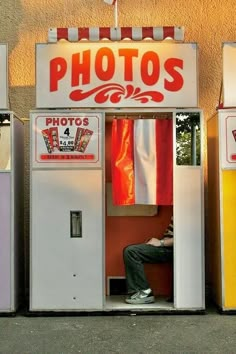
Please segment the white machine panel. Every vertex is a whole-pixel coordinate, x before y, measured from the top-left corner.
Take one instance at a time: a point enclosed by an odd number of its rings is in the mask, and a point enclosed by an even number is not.
[[[0,43],[0,109],[7,109],[8,107],[8,48],[7,44],[4,44]]]
[[[196,43],[168,43],[137,41],[96,42],[80,41],[76,43],[61,42],[54,44],[36,44],[36,108],[64,108],[93,107],[101,108],[140,107],[144,108],[153,107],[198,107],[198,75],[197,60],[198,48]]]
[[[223,101],[224,107],[235,107],[236,105],[236,97],[235,93],[236,83],[236,43],[234,42],[225,42],[227,43],[223,43]]]
[[[204,308],[204,260],[203,217],[203,209],[202,205],[203,201],[202,184],[202,172],[201,167],[195,167],[176,166],[174,174],[174,214],[175,236],[174,259],[175,283],[175,305],[177,309],[199,309]]]
[[[103,227],[102,223],[103,217],[102,170],[59,170],[46,170],[42,171],[36,170],[32,172],[31,191],[31,296],[30,310],[98,310],[103,308],[104,283],[103,278]],[[75,237],[71,237],[73,232],[71,224],[71,211],[80,213],[81,219]]]

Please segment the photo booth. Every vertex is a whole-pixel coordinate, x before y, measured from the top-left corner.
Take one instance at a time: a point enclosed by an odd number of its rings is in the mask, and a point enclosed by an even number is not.
[[[174,311],[178,310],[201,311],[205,309],[204,278],[204,230],[203,161],[203,113],[198,107],[197,47],[195,43],[173,43],[139,39],[113,41],[111,37],[107,41],[80,40],[81,33],[85,34],[104,33],[103,29],[86,31],[77,29],[77,43],[61,42],[36,45],[36,109],[30,112],[31,130],[31,156],[30,177],[31,183],[30,232],[30,311]],[[157,298],[154,304],[133,306],[124,303],[125,285],[125,275],[122,254],[124,247],[131,243],[143,242],[150,236],[159,237],[168,225],[172,214],[174,218],[174,264],[147,265],[147,273]],[[132,147],[136,152],[131,154],[141,161],[143,154],[147,169],[144,175],[148,183],[140,182],[140,188],[133,188],[132,198],[125,199],[130,192],[132,182],[127,183],[128,151]],[[75,29],[51,29],[49,38],[56,42],[55,35],[75,34]],[[131,174],[137,184],[141,169],[137,168]],[[124,159],[121,168],[117,171],[121,149]],[[174,295],[173,302],[169,303],[164,300],[172,291]],[[109,33],[132,33],[123,28]],[[166,177],[162,171],[169,165]],[[139,136],[143,144],[136,141]]]

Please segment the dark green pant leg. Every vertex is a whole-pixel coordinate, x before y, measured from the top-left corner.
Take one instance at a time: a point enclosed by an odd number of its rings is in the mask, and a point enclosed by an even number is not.
[[[150,287],[147,280],[144,269],[144,263],[153,263],[151,264],[159,263],[172,262],[173,258],[173,248],[162,247],[158,247],[147,244],[137,244],[135,245],[130,245],[125,248],[123,252],[126,275],[127,287],[128,293],[136,292],[137,291],[146,289]]]

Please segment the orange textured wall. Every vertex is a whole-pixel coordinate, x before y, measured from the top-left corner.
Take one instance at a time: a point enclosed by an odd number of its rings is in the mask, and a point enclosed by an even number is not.
[[[75,27],[114,26],[114,16],[113,7],[106,4],[101,0],[9,0],[0,2],[0,23],[1,27],[0,36],[0,43],[8,43],[9,51],[9,101],[10,109],[16,112],[19,117],[28,119],[30,110],[35,108],[35,43],[46,43],[48,30],[51,27]],[[220,0],[177,0],[173,1],[159,0],[118,0],[118,26],[185,26],[185,42],[197,42],[199,46],[199,107],[203,109],[205,119],[209,118],[215,110],[218,102],[222,77],[222,42],[235,41],[236,37],[235,25],[236,21],[236,4],[235,0],[224,1]],[[29,152],[28,125],[26,122],[25,128],[25,237],[28,241],[29,189]],[[211,244],[206,234],[206,255],[212,252]],[[207,273],[214,272],[206,256]]]
[[[17,112],[20,117],[28,117],[30,109],[35,108],[35,94],[34,90],[35,80],[35,43],[47,43],[47,35],[49,27],[77,27],[114,26],[114,16],[113,7],[105,4],[103,0],[9,0],[0,2],[0,22],[1,26],[0,37],[0,42],[8,43],[9,47],[10,99],[11,109]],[[204,0],[177,0],[173,1],[155,0],[138,0],[134,1],[126,0],[118,0],[118,26],[166,26],[173,25],[185,27],[185,42],[197,42],[199,46],[199,80],[200,96],[199,105],[204,111],[206,118],[214,111],[218,101],[222,74],[222,55],[221,46],[223,41],[236,41],[235,23],[236,19],[236,0],[221,1],[217,0],[208,1]]]

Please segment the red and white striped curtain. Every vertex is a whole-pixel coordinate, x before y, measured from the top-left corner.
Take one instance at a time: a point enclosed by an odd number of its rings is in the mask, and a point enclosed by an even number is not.
[[[113,201],[114,205],[131,205],[138,204],[161,205],[173,205],[173,135],[172,120],[168,119],[140,119],[136,120],[128,119],[114,119],[112,127],[112,156],[111,160],[112,170],[112,187]]]

